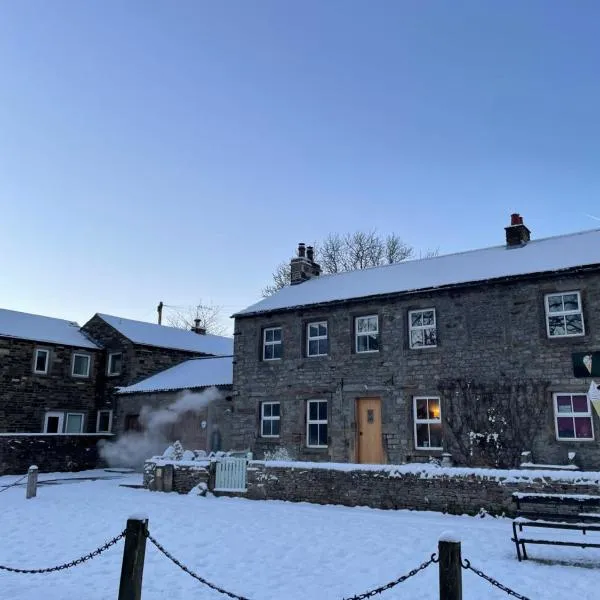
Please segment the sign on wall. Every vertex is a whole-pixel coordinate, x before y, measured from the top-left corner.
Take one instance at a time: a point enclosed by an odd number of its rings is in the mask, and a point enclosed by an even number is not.
[[[581,353],[572,353],[573,368],[574,376],[578,378],[595,376],[596,377],[600,377],[600,352],[581,352]]]

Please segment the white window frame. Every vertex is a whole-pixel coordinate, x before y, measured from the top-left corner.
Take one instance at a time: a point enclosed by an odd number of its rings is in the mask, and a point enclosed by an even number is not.
[[[279,438],[281,431],[281,403],[277,401],[262,402],[261,405],[260,433],[260,437],[265,438]],[[263,434],[263,421],[279,421],[279,429],[280,433],[276,435],[271,434],[267,435]],[[279,416],[266,416],[265,414],[264,407],[267,405],[279,405]]]
[[[329,411],[328,401],[324,399],[313,399],[307,401],[306,406],[306,444],[308,448],[327,448],[328,446],[327,439],[325,444],[310,444],[310,438],[309,433],[310,425],[320,425],[324,424],[327,425],[327,437],[329,437],[329,425],[328,421]],[[312,420],[310,418],[310,405],[314,403],[325,403],[327,408],[327,418],[323,420],[324,419],[320,419]]]
[[[325,353],[310,354],[310,341],[318,341],[325,340],[328,342],[328,321],[316,321],[307,323],[306,333],[307,339],[306,353],[308,357],[312,357],[327,356],[329,352]],[[319,335],[315,336],[310,335],[310,326],[325,326],[326,332],[324,336]],[[328,352],[329,350],[329,343],[328,345]]]
[[[281,360],[281,357],[266,358],[266,347],[280,345],[281,347],[281,353],[283,356],[283,334],[282,327],[277,326],[275,327],[269,327],[263,329],[262,345],[262,355],[263,361],[276,361]],[[267,341],[266,339],[268,331],[274,331],[277,330],[281,331],[280,340],[276,341]]]
[[[115,352],[110,352],[108,355],[107,372],[107,376],[112,377],[118,376],[121,375],[122,371],[123,359],[123,353],[122,351],[119,351]],[[117,355],[121,355],[121,369],[117,372],[113,372],[111,371],[112,361],[112,357]]]
[[[545,295],[545,303],[546,323],[547,335],[549,339],[560,339],[570,337],[580,337],[585,335],[585,326],[582,303],[581,295],[580,291],[567,291],[565,292],[554,292]],[[561,335],[551,335],[550,328],[550,317],[556,317],[560,316],[565,317],[571,315],[580,315],[582,324],[582,332],[578,333],[570,334],[566,332],[566,322],[565,325],[565,334]],[[549,307],[549,298],[553,296],[564,296],[567,295],[576,295],[578,300],[578,310],[565,310],[558,312],[550,312]]]
[[[441,399],[437,396],[415,396],[413,399],[413,411],[414,433],[414,437],[415,449],[422,450],[437,450],[435,451],[443,450],[443,446],[418,446],[417,425],[425,424],[429,425],[434,424],[442,425]],[[437,400],[440,411],[439,418],[435,419],[428,418],[424,419],[417,419],[417,400]],[[429,441],[431,438],[430,431],[429,433]]]
[[[354,325],[355,329],[355,353],[360,354],[364,354],[375,353],[379,352],[379,348],[372,350],[359,350],[358,340],[360,336],[361,337],[376,335],[378,342],[378,347],[380,340],[379,315],[375,314],[368,315],[364,315],[355,317]],[[358,333],[358,324],[359,320],[366,319],[372,319],[376,319],[377,327],[376,332],[370,331]]]
[[[97,414],[96,431],[98,433],[109,433],[112,431],[113,411],[112,409],[100,409]],[[100,427],[100,418],[102,413],[109,413],[109,424],[107,430],[100,430],[99,425]]]
[[[68,435],[80,434],[84,432],[85,420],[85,413],[82,412],[68,411],[65,413],[64,426],[64,433]],[[66,432],[66,429],[69,416],[81,416],[81,427],[79,432]]]
[[[437,317],[435,308],[427,308],[423,309],[410,310],[408,313],[409,341],[409,345],[410,349],[417,350],[437,347]],[[413,345],[412,338],[412,331],[422,331],[429,330],[434,329],[436,344]],[[412,315],[418,313],[423,313],[426,312],[433,312],[433,325],[422,325],[412,326]],[[423,338],[425,341],[425,336]]]
[[[556,440],[563,442],[591,442],[595,441],[594,422],[592,411],[592,404],[590,399],[586,392],[555,392],[553,396],[554,420]],[[591,427],[591,437],[587,438],[567,437],[559,437],[558,420],[559,417],[566,417],[570,418],[581,417],[586,417],[590,419]],[[585,396],[587,401],[587,406],[588,410],[584,412],[558,413],[558,396]]]
[[[50,362],[50,350],[45,348],[36,348],[34,353],[33,374],[44,375],[48,374]],[[45,368],[44,370],[37,370],[38,354],[43,353],[46,355]]]
[[[86,353],[74,352],[72,357],[71,372],[71,377],[82,378],[89,378],[91,367],[91,356]],[[84,375],[80,374],[76,374],[74,370],[76,357],[80,357],[87,358],[87,369]]]
[[[55,433],[58,434],[63,433],[64,429],[64,425],[65,415],[64,411],[46,411],[44,419],[44,433],[48,434],[48,419],[51,417],[59,417],[58,431]],[[54,435],[54,433],[52,433],[48,435]]]

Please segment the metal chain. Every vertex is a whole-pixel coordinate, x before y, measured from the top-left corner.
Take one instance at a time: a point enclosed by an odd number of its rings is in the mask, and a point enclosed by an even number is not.
[[[156,548],[170,560],[182,570],[208,587],[220,593],[236,600],[250,600],[247,598],[227,591],[215,585],[193,572],[179,561],[164,548],[154,537],[147,533],[147,537]]]
[[[39,569],[21,569],[0,565],[0,570],[16,573],[25,574],[34,574],[49,573],[68,569],[84,563],[100,555],[114,545],[125,536],[125,530],[123,532],[92,552],[75,560],[58,566]]]
[[[422,563],[417,567],[401,577],[382,586],[361,594],[346,598],[343,600],[361,600],[372,597],[396,586],[414,576],[421,571],[425,569],[433,563],[437,563],[439,560],[435,553],[431,555],[430,559]]]
[[[473,567],[468,559],[464,559],[461,563],[462,568],[469,570],[475,573],[475,574],[489,582],[492,585],[500,589],[505,592],[510,596],[512,596],[520,600],[530,600],[529,598],[518,593],[504,585],[499,582],[488,575],[484,573],[480,570]]]
[[[28,477],[28,474],[25,474],[25,475],[8,485],[2,487],[4,488],[0,490],[0,494],[1,493],[15,486]]]

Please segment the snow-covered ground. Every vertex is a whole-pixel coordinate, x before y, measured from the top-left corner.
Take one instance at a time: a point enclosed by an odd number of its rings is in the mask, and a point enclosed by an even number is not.
[[[0,564],[24,568],[41,568],[72,560],[94,549],[122,530],[129,515],[142,512],[149,516],[151,533],[180,560],[206,578],[227,589],[255,600],[301,600],[342,599],[401,576],[434,553],[439,535],[450,530],[463,541],[463,556],[481,569],[533,600],[575,598],[582,600],[597,598],[600,587],[600,549],[559,548],[548,546],[530,547],[530,555],[539,559],[518,563],[511,540],[511,520],[443,515],[439,513],[381,510],[178,495],[120,487],[119,483],[140,483],[140,475],[128,475],[115,479],[40,486],[37,498],[26,501],[23,487],[14,487],[0,494]],[[101,556],[71,570],[45,575],[20,575],[0,571],[0,597],[18,600],[113,599],[117,597],[123,542]],[[176,600],[225,598],[186,575],[148,544],[146,555],[143,600],[171,599]],[[433,565],[420,574],[382,595],[381,599],[437,599],[437,565]],[[505,593],[463,570],[464,599],[507,598]],[[40,475],[41,480],[107,475],[101,471],[64,476]],[[1,477],[0,488],[17,478]]]

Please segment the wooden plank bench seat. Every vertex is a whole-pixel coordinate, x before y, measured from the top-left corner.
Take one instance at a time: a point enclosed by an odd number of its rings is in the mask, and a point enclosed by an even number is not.
[[[588,512],[589,508],[600,508],[600,496],[596,496],[580,494],[552,494],[515,492],[512,496],[513,500],[517,505],[517,517],[512,521],[513,535],[512,541],[515,543],[518,560],[527,559],[526,544],[542,544],[563,546],[590,547],[600,548],[600,538],[596,541],[578,541],[534,538],[519,536],[525,527],[580,531],[584,536],[588,532],[600,532],[600,513]],[[533,510],[530,505],[534,506],[539,510]],[[525,511],[523,505],[528,507]]]

